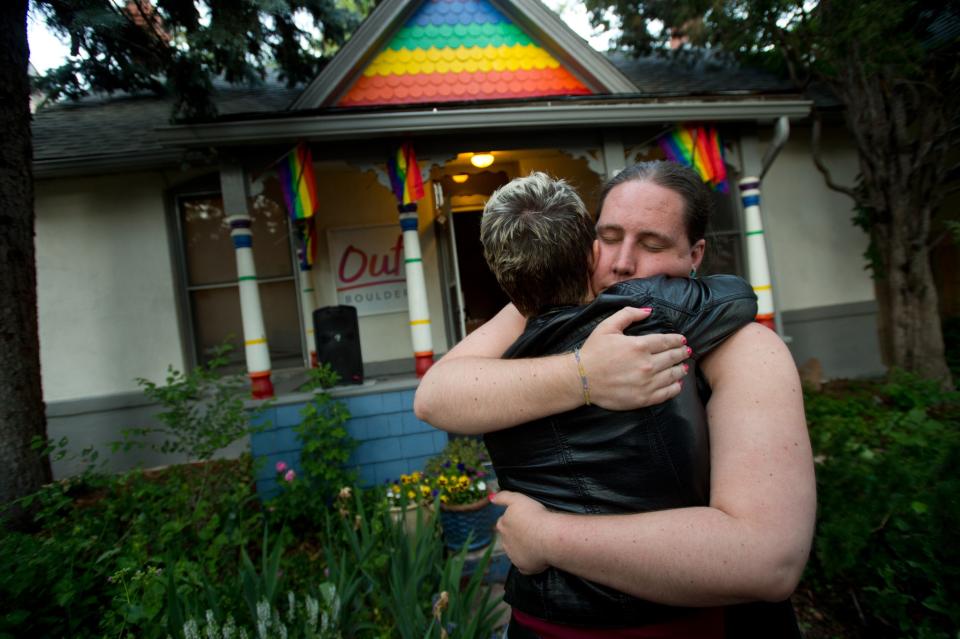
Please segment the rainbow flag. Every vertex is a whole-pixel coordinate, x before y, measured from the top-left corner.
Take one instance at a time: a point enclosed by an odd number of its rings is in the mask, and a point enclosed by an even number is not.
[[[316,225],[313,218],[309,218],[296,225],[296,235],[298,239],[299,248],[297,252],[302,271],[310,271],[316,260],[318,242],[317,235]]]
[[[302,141],[297,147],[281,159],[277,164],[280,181],[286,205],[293,220],[300,220],[311,218],[318,208],[314,173],[311,152],[309,146]]]
[[[728,191],[727,175],[722,155],[722,148],[716,128],[712,127],[687,125],[678,127],[674,131],[659,138],[658,144],[669,160],[692,167],[713,190],[724,193]]]
[[[405,205],[413,203],[425,196],[421,176],[412,143],[406,141],[397,151],[395,155],[388,159],[387,166],[393,191],[399,205]]]

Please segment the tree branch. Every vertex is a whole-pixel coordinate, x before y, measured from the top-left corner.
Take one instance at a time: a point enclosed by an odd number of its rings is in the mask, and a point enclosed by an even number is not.
[[[853,188],[839,185],[833,181],[830,171],[823,162],[821,157],[820,146],[822,123],[819,113],[814,112],[814,116],[811,140],[812,156],[814,164],[820,173],[824,176],[827,187],[837,192],[847,195],[856,202],[860,201],[856,192]]]

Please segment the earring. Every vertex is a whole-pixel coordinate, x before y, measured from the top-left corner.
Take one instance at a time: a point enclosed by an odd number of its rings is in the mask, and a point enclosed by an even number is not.
[[[697,272],[696,268],[691,268],[689,275],[689,276],[691,279],[695,279],[697,274]]]

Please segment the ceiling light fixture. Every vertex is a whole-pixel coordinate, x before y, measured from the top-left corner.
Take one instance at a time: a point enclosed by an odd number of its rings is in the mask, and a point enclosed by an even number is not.
[[[459,173],[451,176],[453,181],[458,184],[462,184],[466,182],[470,177],[468,173]]]
[[[485,168],[491,165],[494,161],[494,156],[490,153],[475,153],[470,157],[471,164],[478,168]]]

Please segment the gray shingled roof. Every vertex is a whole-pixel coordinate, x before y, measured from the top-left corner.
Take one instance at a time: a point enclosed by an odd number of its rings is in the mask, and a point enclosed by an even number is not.
[[[127,156],[135,164],[141,161],[145,165],[168,164],[177,162],[182,152],[160,147],[153,128],[170,122],[173,99],[151,95],[115,95],[110,96],[92,96],[76,101],[64,101],[42,109],[33,116],[34,161],[42,177],[45,166],[95,163],[101,158]],[[301,88],[291,88],[275,83],[267,83],[256,87],[220,87],[215,94],[215,101],[222,117],[240,114],[259,114],[283,111],[300,92]]]
[[[116,95],[89,97],[76,102],[65,101],[40,110],[34,116],[33,125],[35,169],[39,177],[82,168],[85,172],[95,170],[98,162],[123,156],[129,169],[175,164],[183,157],[180,151],[159,146],[153,128],[169,122],[172,110],[172,99],[153,96]],[[636,84],[640,97],[719,97],[736,98],[793,92],[788,82],[772,75],[754,70],[732,68],[703,62],[693,65],[653,57],[634,59],[614,54],[609,59]],[[243,114],[262,117],[267,114],[284,112],[302,90],[271,82],[255,87],[220,87],[215,98],[221,116],[234,119]]]
[[[633,58],[621,53],[611,53],[606,57],[636,85],[640,94],[659,97],[684,96],[730,96],[787,93],[797,93],[788,80],[760,70],[730,66],[702,58],[690,62],[680,59],[675,60],[657,56]]]

